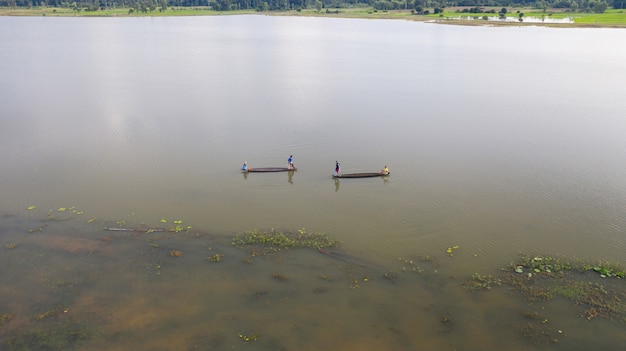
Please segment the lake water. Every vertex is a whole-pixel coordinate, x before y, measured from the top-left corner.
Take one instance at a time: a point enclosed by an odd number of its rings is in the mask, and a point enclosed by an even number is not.
[[[0,18],[0,249],[0,345],[9,349],[208,350],[241,349],[264,350],[398,350],[437,349],[441,350],[616,349],[624,346],[624,310],[612,318],[594,317],[562,298],[529,302],[504,286],[476,294],[463,287],[472,274],[497,275],[523,254],[625,266],[626,190],[626,122],[624,29],[499,28],[450,26],[404,21],[247,16],[141,18]],[[272,230],[294,233],[301,228],[339,240],[343,261],[304,248],[257,256],[254,250],[231,246],[232,237],[247,230]],[[335,161],[340,161],[344,173],[375,172],[388,165],[390,177],[332,180]],[[242,174],[239,167],[285,167],[292,154],[297,173]],[[615,287],[617,295],[624,294],[623,280],[609,280],[590,275],[591,283]],[[225,255],[221,263],[206,260],[216,254]],[[139,231],[112,231],[107,228],[143,229]]]

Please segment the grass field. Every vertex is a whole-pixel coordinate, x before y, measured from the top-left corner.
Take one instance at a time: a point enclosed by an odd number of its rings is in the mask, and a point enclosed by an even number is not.
[[[519,18],[519,12],[523,13],[525,18],[531,17],[538,18],[556,19],[573,18],[573,24],[567,23],[546,23],[545,25],[570,27],[575,26],[619,27],[626,27],[626,11],[620,10],[609,10],[601,14],[591,13],[569,12],[561,10],[548,10],[544,12],[537,9],[527,8],[507,8],[508,11],[507,16],[513,19]],[[435,19],[455,18],[462,14],[455,11],[444,11],[443,16],[437,15],[427,15],[434,20]],[[481,18],[485,16],[498,16],[493,13],[463,13],[462,16],[471,16],[477,18]],[[543,25],[540,23],[525,23],[535,25]],[[495,8],[497,12],[501,8]]]
[[[622,10],[607,10],[604,14],[584,13],[577,13],[573,15],[576,18],[574,20],[576,24],[592,24],[607,25],[626,26],[626,11]],[[558,16],[571,15],[573,14],[564,14],[560,13],[552,16]]]
[[[480,20],[485,16],[497,16],[493,13],[457,13],[458,8],[449,8],[442,14],[416,15],[409,10],[385,11],[377,11],[372,8],[358,7],[357,8],[325,9],[320,12],[313,9],[298,11],[272,12],[262,13],[268,15],[332,17],[384,19],[398,19],[420,21],[435,21],[439,23],[470,25],[540,25],[559,27],[619,27],[626,28],[626,11],[609,9],[603,14],[566,12],[561,10],[550,9],[545,12],[531,8],[507,8],[507,14],[513,21],[505,22]],[[173,16],[199,16],[259,14],[254,10],[219,12],[205,7],[175,7],[169,8],[165,11],[155,11],[143,13],[137,12],[129,12],[128,8],[102,10],[98,11],[78,11],[67,8],[35,7],[31,8],[14,8],[0,7],[0,16],[47,16],[80,17],[130,17]],[[525,19],[529,17],[554,19],[573,18],[573,23],[530,23],[515,21],[519,16],[519,12],[524,13]],[[460,15],[472,17],[479,20],[459,19]],[[494,9],[499,12],[500,7]]]

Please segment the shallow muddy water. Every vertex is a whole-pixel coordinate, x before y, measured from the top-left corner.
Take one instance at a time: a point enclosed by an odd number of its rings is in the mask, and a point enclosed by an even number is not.
[[[392,264],[385,265],[349,254],[344,246],[325,248],[323,254],[313,247],[288,249],[270,245],[235,245],[234,236],[217,235],[191,228],[179,231],[167,224],[152,228],[136,227],[134,232],[126,223],[110,223],[96,220],[86,224],[73,214],[40,217],[34,214],[28,219],[5,215],[4,220],[9,229],[2,235],[3,253],[0,260],[3,270],[0,303],[2,321],[0,333],[3,349],[14,350],[98,349],[117,350],[212,350],[235,349],[270,350],[316,349],[375,350],[455,349],[474,350],[498,349],[505,345],[508,350],[548,349],[583,350],[599,347],[616,349],[624,343],[623,325],[625,316],[623,279],[603,278],[594,272],[573,273],[565,278],[559,273],[536,272],[526,267],[535,277],[515,273],[510,265],[482,268],[480,277],[456,274],[457,266],[465,261],[460,248],[451,247],[449,255],[413,255],[400,258]],[[578,301],[569,299],[561,282],[566,280],[594,288],[588,293],[599,293],[593,300]],[[522,279],[523,288],[508,279]],[[562,291],[549,299],[542,294]],[[549,285],[541,285],[541,276],[548,278]]]

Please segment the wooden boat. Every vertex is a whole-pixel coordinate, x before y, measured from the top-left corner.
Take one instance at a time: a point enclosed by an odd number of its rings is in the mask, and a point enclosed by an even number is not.
[[[385,174],[380,172],[375,172],[377,173],[349,173],[345,174],[333,175],[333,178],[361,178],[376,177],[380,177],[389,175],[390,173]]]
[[[297,168],[290,169],[286,167],[266,167],[264,168],[249,168],[245,171],[248,172],[278,172],[293,171],[297,171]]]

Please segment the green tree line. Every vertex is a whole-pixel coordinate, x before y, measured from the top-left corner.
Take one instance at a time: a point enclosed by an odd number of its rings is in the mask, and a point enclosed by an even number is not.
[[[533,7],[541,9],[554,8],[561,8],[584,12],[603,12],[611,6],[617,9],[623,8],[625,0],[80,0],[76,1],[66,0],[0,0],[0,6],[7,7],[27,7],[40,6],[73,8],[79,11],[97,11],[109,8],[128,8],[132,11],[164,11],[171,7],[209,7],[214,10],[221,11],[244,10],[271,11],[280,11],[310,9],[319,11],[332,9],[333,10],[349,7],[371,7],[377,10],[417,10],[419,14],[424,9],[431,8],[441,10],[447,7],[463,6],[472,7]]]

